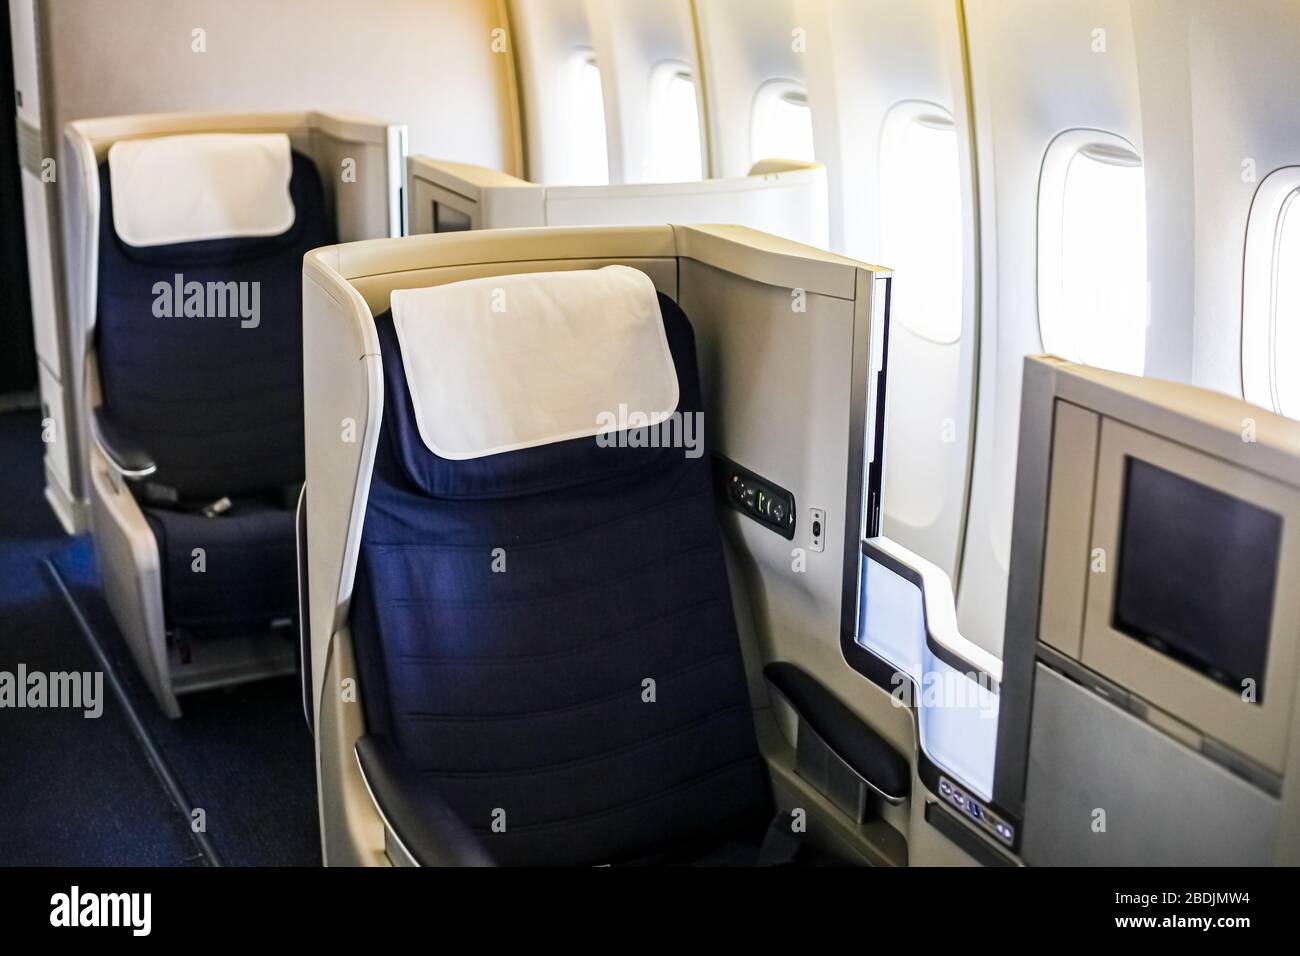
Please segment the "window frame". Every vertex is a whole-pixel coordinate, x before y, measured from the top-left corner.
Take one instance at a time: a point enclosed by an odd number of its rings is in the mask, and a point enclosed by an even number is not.
[[[1044,153],[1040,174],[1036,208],[1036,280],[1035,297],[1040,345],[1044,352],[1049,352],[1048,342],[1058,337],[1049,332],[1049,326],[1063,315],[1064,256],[1058,255],[1063,239],[1066,187],[1071,164],[1080,155],[1115,166],[1145,169],[1141,152],[1131,141],[1114,132],[1093,128],[1073,128],[1057,135],[1049,143]],[[1144,336],[1150,323],[1149,294],[1144,302]],[[1147,363],[1144,343],[1143,370]],[[1081,354],[1083,350],[1075,347],[1074,354]],[[1054,235],[1054,242],[1047,239]]]
[[[649,80],[649,108],[647,112],[647,122],[652,140],[660,132],[655,126],[655,118],[667,96],[671,84],[679,78],[687,80],[693,88],[695,100],[695,117],[699,146],[699,175],[694,179],[676,181],[702,181],[708,177],[708,158],[706,154],[702,88],[695,70],[686,62],[676,59],[666,59],[658,62],[651,68]],[[655,170],[653,177],[654,181],[673,181],[662,179],[660,170]]]
[[[1252,198],[1247,220],[1243,256],[1241,335],[1241,367],[1243,396],[1249,402],[1285,415],[1300,416],[1300,410],[1283,408],[1278,388],[1279,373],[1277,348],[1277,294],[1280,274],[1279,261],[1284,230],[1289,216],[1300,217],[1300,165],[1279,167],[1267,174],[1259,183]],[[1300,228],[1299,219],[1292,228]]]
[[[914,123],[931,129],[949,131],[956,137],[957,129],[956,120],[950,110],[934,102],[917,99],[905,99],[894,103],[886,112],[881,128],[877,161],[879,196],[878,236],[881,253],[888,249],[889,237],[885,195],[886,173],[893,165],[887,158],[888,151],[900,145],[907,130]],[[899,322],[911,335],[938,345],[954,345],[961,341],[965,316],[966,246],[965,208],[958,208],[957,215],[961,273],[958,282],[958,310],[956,335],[951,337],[937,337],[913,327],[904,314],[899,316]],[[960,204],[962,192],[960,144],[958,143],[957,171],[958,180],[956,190]]]
[[[810,100],[804,84],[798,81],[786,78],[778,78],[765,81],[757,89],[751,106],[749,151],[751,167],[765,160],[775,158],[811,162],[816,162],[816,127],[812,120],[812,113]],[[758,156],[756,148],[760,121],[768,105],[778,100],[801,106],[809,112],[809,125],[813,138],[813,155],[809,157],[787,156]]]
[[[583,73],[589,68],[594,68],[600,81],[601,99],[601,108],[600,112],[604,144],[604,167],[605,173],[603,182],[576,181],[570,185],[610,185],[612,172],[609,151],[609,118],[605,95],[605,78],[595,50],[589,47],[580,46],[573,49],[569,57],[568,80],[567,86],[570,101],[574,106],[575,112],[583,100]],[[570,155],[567,165],[572,171],[582,169],[582,162]],[[580,137],[574,136],[574,142]]]

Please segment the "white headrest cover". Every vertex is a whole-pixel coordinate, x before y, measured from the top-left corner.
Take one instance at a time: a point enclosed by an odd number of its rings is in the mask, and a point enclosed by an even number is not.
[[[653,283],[644,273],[628,267],[610,266],[602,269],[489,277],[422,289],[393,291],[390,304],[421,439],[430,450],[444,459],[463,460],[614,431],[640,412],[647,419],[637,424],[657,425],[677,410],[678,382]]]
[[[131,246],[143,247],[223,238],[273,236],[286,232],[294,222],[295,212],[289,192],[292,165],[290,141],[285,134],[194,134],[115,142],[108,152],[114,226],[118,237]]]

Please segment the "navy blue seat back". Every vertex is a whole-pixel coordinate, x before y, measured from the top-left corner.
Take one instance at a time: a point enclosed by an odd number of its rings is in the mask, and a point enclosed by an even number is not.
[[[207,500],[273,489],[303,480],[301,262],[307,250],[337,241],[319,175],[310,159],[294,151],[290,191],[296,218],[288,232],[268,238],[233,238],[148,247],[131,247],[115,233],[108,163],[100,166],[100,218],[96,350],[104,404],[118,424],[136,432],[158,465],[155,482],[176,490],[182,498]],[[259,313],[255,328],[237,314],[226,317],[157,316],[158,283],[173,287],[179,275],[184,283],[258,283]]]
[[[369,733],[386,736],[502,864],[593,864],[649,858],[690,858],[703,845],[763,827],[771,818],[771,791],[757,745],[722,551],[708,457],[688,458],[680,448],[601,448],[590,437],[465,461],[442,460],[420,440],[391,315],[377,319],[385,373],[385,409],[366,513],[351,619]],[[677,304],[660,295],[666,332],[679,377],[682,413],[701,409],[693,333]]]

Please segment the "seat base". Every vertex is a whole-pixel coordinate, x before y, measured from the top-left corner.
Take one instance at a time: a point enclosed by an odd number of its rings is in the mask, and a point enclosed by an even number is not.
[[[297,616],[295,526],[293,512],[258,496],[234,498],[230,512],[211,518],[195,511],[165,509],[145,505],[144,513],[155,536],[161,559],[164,609],[168,631],[184,631],[199,636],[255,633],[269,628],[273,622],[292,622]]]
[[[287,628],[281,633],[274,631],[200,638],[188,641],[174,637],[168,640],[168,659],[173,691],[178,695],[238,684],[271,677],[296,674],[298,668],[296,638],[296,630]]]

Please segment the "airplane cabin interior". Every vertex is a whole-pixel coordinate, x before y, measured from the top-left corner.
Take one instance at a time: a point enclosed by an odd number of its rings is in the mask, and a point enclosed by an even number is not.
[[[0,865],[7,867],[256,867],[629,866],[1006,868],[1271,867],[1300,865],[1300,29],[1295,0],[110,0],[9,0],[1,45],[13,121],[1,124],[0,497]]]

